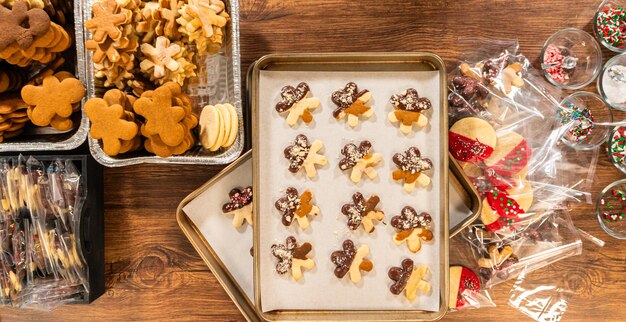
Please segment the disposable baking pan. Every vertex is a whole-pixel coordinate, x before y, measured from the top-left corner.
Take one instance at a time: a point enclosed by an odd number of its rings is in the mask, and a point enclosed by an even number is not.
[[[448,233],[448,162],[447,125],[446,73],[443,61],[437,55],[426,53],[332,53],[328,54],[278,54],[263,56],[254,66],[250,85],[252,97],[253,126],[253,186],[256,192],[254,210],[254,267],[255,305],[262,319],[270,321],[291,321],[295,320],[310,321],[349,320],[370,321],[394,321],[413,320],[434,321],[442,318],[447,311],[449,278],[448,273],[449,246]],[[261,256],[269,256],[260,249],[266,245],[261,244],[262,222],[258,216],[269,216],[261,211],[260,181],[262,140],[268,139],[260,137],[260,114],[269,112],[260,110],[260,80],[262,71],[329,72],[356,72],[360,73],[377,72],[437,72],[439,81],[439,110],[434,110],[433,115],[438,114],[440,140],[434,148],[441,157],[434,160],[435,167],[439,167],[439,176],[433,176],[433,180],[438,180],[439,191],[433,191],[429,193],[438,193],[439,203],[436,207],[441,211],[435,224],[439,226],[438,233],[435,237],[439,242],[439,248],[433,251],[438,254],[439,262],[432,264],[431,271],[438,273],[439,278],[430,280],[431,285],[438,285],[438,309],[431,311],[410,309],[358,310],[345,310],[340,308],[332,310],[309,309],[305,310],[298,309],[286,310],[270,308],[264,313],[263,306],[261,275]]]
[[[253,290],[244,290],[241,284],[233,274],[232,268],[225,264],[223,260],[217,253],[215,248],[207,240],[203,233],[197,226],[184,209],[188,204],[213,187],[224,184],[224,178],[230,175],[235,169],[246,165],[251,167],[250,160],[252,156],[252,151],[248,151],[230,165],[182,200],[177,209],[176,217],[178,224],[185,235],[202,258],[216,278],[239,309],[247,321],[261,321],[262,317],[255,308],[253,300],[246,293],[250,294]],[[466,221],[462,225],[470,224],[480,212],[480,201],[473,191],[472,186],[462,174],[456,162],[450,162],[450,190],[456,189],[461,197],[455,200],[463,201],[463,206],[471,210],[474,215],[465,217]],[[224,216],[221,212],[221,204],[207,204],[204,214],[208,216]],[[238,241],[228,240],[223,240],[224,243],[231,245]],[[454,199],[450,198],[450,208],[460,208],[452,203]],[[224,229],[234,229],[227,223]]]
[[[244,119],[242,103],[242,96],[239,39],[239,9],[238,0],[224,0],[230,19],[225,36],[223,49],[219,54],[203,57],[199,64],[198,83],[188,86],[187,93],[194,102],[194,111],[199,113],[204,106],[210,104],[230,103],[234,105],[239,115],[239,134],[234,144],[229,148],[215,152],[211,152],[204,149],[198,144],[182,155],[163,158],[151,154],[144,150],[112,157],[105,154],[98,140],[88,137],[89,145],[91,153],[98,162],[109,167],[115,167],[146,163],[169,164],[228,164],[239,157],[244,147]],[[88,98],[101,97],[106,89],[99,86],[93,70],[92,54],[83,47],[84,62]],[[86,19],[90,19],[92,5],[95,0],[77,0],[82,8],[82,16]],[[82,39],[78,40],[84,43],[84,39],[91,39],[91,33],[85,28],[81,28]]]
[[[51,128],[43,128],[31,125],[27,125],[22,135],[11,139],[0,144],[0,152],[50,151],[72,150],[78,147],[84,142],[88,135],[88,120],[82,109],[85,99],[81,100],[81,113],[75,113],[72,117],[74,123],[79,125],[70,130],[63,132],[57,131]],[[74,41],[69,50],[74,50],[76,54],[65,55],[66,61],[64,66],[75,66],[74,70],[69,70],[84,84],[86,85],[83,31],[83,20],[82,0],[73,0],[73,20],[67,19],[67,24],[73,24]],[[71,38],[72,30],[68,30]]]

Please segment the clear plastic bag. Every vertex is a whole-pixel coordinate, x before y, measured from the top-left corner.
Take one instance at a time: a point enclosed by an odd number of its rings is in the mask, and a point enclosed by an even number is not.
[[[567,209],[567,202],[591,202],[590,190],[599,153],[598,148],[587,151],[578,151],[563,143],[565,136],[571,134],[572,127],[581,126],[583,118],[564,118],[559,89],[548,84],[539,72],[535,71],[526,57],[518,53],[517,41],[487,41],[465,40],[459,45],[466,48],[462,61],[458,63],[449,75],[450,153],[455,157],[482,197],[481,225],[473,226],[462,234],[471,247],[483,284],[487,288],[519,275],[522,268],[532,271],[560,259],[581,253],[581,243],[577,230],[571,223]],[[584,135],[590,129],[584,128],[579,134]]]
[[[478,274],[479,268],[474,260],[469,246],[460,235],[457,235],[450,239],[450,293],[449,312],[458,311],[468,309],[475,309],[495,306],[488,289],[484,287]]]
[[[517,276],[524,270],[530,272],[541,268],[568,257],[578,255],[582,252],[582,243],[578,231],[572,223],[567,210],[558,210],[521,222],[519,228],[513,231],[498,231],[494,232],[487,230],[483,224],[475,224],[462,232],[463,237],[471,247],[471,252],[478,267],[478,273],[487,288]]]
[[[551,277],[547,279],[532,279],[528,277],[529,272],[523,269],[510,292],[510,297],[508,303],[513,307],[536,321],[543,322],[557,322],[561,320],[567,309],[569,301],[574,292],[568,288],[568,284],[563,277]]]
[[[86,191],[81,179],[81,175],[70,160],[54,160],[46,165],[33,158],[26,160],[21,156],[16,159],[0,159],[0,304],[44,310],[50,310],[60,305],[82,300],[88,287],[87,266],[76,242],[81,212],[85,199]]]

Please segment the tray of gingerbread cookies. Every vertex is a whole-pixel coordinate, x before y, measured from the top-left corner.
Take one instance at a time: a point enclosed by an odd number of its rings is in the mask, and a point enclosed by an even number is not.
[[[437,320],[445,314],[448,304],[448,168],[446,74],[442,60],[434,54],[420,53],[351,54],[282,54],[264,56],[254,65],[250,84],[253,121],[254,250],[255,304],[261,319],[273,321],[298,320]]]
[[[85,106],[85,112],[90,122],[89,145],[94,158],[105,166],[123,166],[143,163],[224,164],[232,162],[241,154],[244,144],[243,114],[241,97],[238,16],[238,1],[215,0],[83,0],[85,20],[84,26],[87,87],[89,99]]]
[[[190,194],[179,204],[176,215],[179,226],[246,319],[250,321],[261,321],[261,317],[254,305],[253,258],[247,255],[251,252],[253,238],[252,207],[253,196],[252,187],[252,151],[248,151],[213,178]],[[469,218],[471,223],[480,213],[480,200],[468,180],[464,178],[458,165],[450,161],[449,199],[450,223],[458,221],[461,226],[466,224],[460,220]],[[351,226],[356,228],[363,224],[363,231],[373,231],[376,217],[383,219],[384,213],[372,208],[365,217],[370,217],[361,223],[351,222]],[[346,212],[364,201],[362,194],[354,193],[352,206],[346,208]],[[459,228],[451,224],[450,235]],[[358,247],[364,252],[366,244]],[[370,202],[377,201],[375,196]],[[292,195],[299,194],[293,191]],[[346,242],[348,248],[352,247]]]
[[[83,143],[87,136],[87,120],[82,112],[82,105],[85,94],[81,33],[74,30],[82,31],[82,18],[80,10],[73,10],[78,5],[72,1],[58,0],[9,0],[0,2],[0,28],[4,31],[0,37],[0,152],[21,151],[71,150]]]

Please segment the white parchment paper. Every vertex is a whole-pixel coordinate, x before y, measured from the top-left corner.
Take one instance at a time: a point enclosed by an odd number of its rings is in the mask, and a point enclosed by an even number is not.
[[[223,215],[222,205],[229,201],[229,193],[231,189],[237,187],[241,188],[252,185],[252,157],[250,159],[242,163],[186,205],[183,210],[196,226],[243,290],[250,299],[254,299],[253,268],[253,258],[250,254],[250,249],[253,244],[253,228],[246,223],[241,228],[233,228],[232,223],[232,216]]]
[[[440,140],[439,114],[440,109],[439,76],[437,72],[325,72],[261,71],[259,108],[259,132],[262,141],[258,148],[260,158],[259,191],[255,191],[255,200],[260,203],[260,213],[256,224],[260,225],[260,276],[262,311],[282,309],[345,310],[420,310],[438,311],[439,306],[439,280],[441,215],[440,210],[440,161],[444,156],[440,155]],[[420,95],[430,98],[434,108],[426,114],[430,119],[429,125],[408,135],[402,134],[397,126],[387,121],[387,114],[394,109],[388,101],[392,94],[400,93],[410,87],[416,88]],[[432,215],[434,240],[424,244],[417,254],[411,253],[405,244],[397,245],[392,240],[394,230],[388,222],[406,205],[413,206],[418,212],[425,211]],[[280,98],[280,89],[287,84],[294,86],[303,81],[308,83],[314,96],[321,100],[321,105],[313,112],[315,120],[310,126],[300,124],[292,129],[273,108]],[[331,93],[351,81],[356,82],[360,89],[370,89],[372,96],[373,116],[352,130],[346,123],[333,119],[332,112],[335,107],[330,98]],[[418,146],[423,156],[432,159],[435,167],[429,174],[433,180],[430,188],[417,188],[411,193],[405,192],[401,184],[392,180],[391,174],[396,168],[392,161],[393,154],[404,151],[411,146]],[[323,154],[328,158],[328,165],[318,169],[318,177],[310,181],[301,173],[295,175],[288,171],[288,162],[283,156],[283,149],[292,143],[297,134],[305,134],[311,142],[319,138],[324,144]],[[288,275],[279,275],[275,270],[275,259],[271,254],[271,245],[278,242],[283,243],[288,235],[296,236],[298,243],[309,242],[314,246],[310,255],[317,266],[311,271],[305,271],[302,279],[296,282]],[[349,171],[343,172],[339,169],[340,151],[345,144],[352,142],[358,145],[362,139],[371,141],[375,152],[381,154],[383,162],[377,166],[378,178],[354,184],[349,180]],[[397,296],[390,293],[389,287],[392,283],[386,273],[391,266],[399,266],[404,257],[413,259],[416,265],[427,264],[432,274],[426,278],[433,288],[428,294],[421,294],[414,302],[410,302],[402,295]],[[291,185],[300,192],[309,189],[314,193],[314,201],[321,210],[321,214],[314,218],[306,231],[301,231],[296,222],[290,227],[282,226],[280,213],[274,208],[274,202],[284,194],[284,190]],[[346,218],[340,211],[343,204],[351,202],[351,196],[358,190],[367,197],[375,192],[381,199],[379,206],[386,214],[385,224],[379,223],[372,234],[365,234],[362,229],[353,232],[347,228]],[[356,245],[367,244],[370,249],[369,257],[375,266],[371,272],[364,273],[362,281],[355,286],[347,276],[340,280],[333,274],[334,266],[330,260],[331,252],[341,249],[342,242],[349,237]]]

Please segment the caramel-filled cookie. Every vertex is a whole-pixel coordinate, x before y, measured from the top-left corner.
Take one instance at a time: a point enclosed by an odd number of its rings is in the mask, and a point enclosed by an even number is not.
[[[373,115],[373,109],[369,106],[365,105],[371,98],[371,93],[367,90],[359,91],[357,85],[353,82],[349,82],[342,88],[332,93],[331,98],[333,102],[338,106],[333,112],[333,116],[338,120],[347,117],[347,123],[353,128],[357,126],[359,122],[359,117],[368,118]]]
[[[390,102],[394,108],[394,110],[388,114],[389,121],[393,123],[399,123],[400,129],[402,133],[407,134],[411,132],[414,124],[421,128],[428,124],[428,118],[423,113],[423,112],[432,108],[432,102],[427,98],[423,97],[419,97],[417,90],[410,88],[400,94],[395,94],[390,98]]]
[[[398,245],[406,242],[407,246],[411,252],[416,253],[421,249],[422,241],[429,241],[433,239],[433,234],[429,229],[433,218],[427,213],[423,212],[419,214],[417,212],[413,207],[405,206],[401,211],[400,215],[392,217],[391,224],[396,230],[396,232],[393,237],[394,242]]]
[[[287,188],[284,196],[278,199],[275,203],[275,207],[281,214],[281,222],[286,226],[290,226],[295,219],[298,223],[301,229],[306,229],[310,225],[310,221],[307,216],[316,216],[320,213],[320,209],[316,205],[312,204],[313,194],[310,190],[306,190],[299,196],[297,189],[292,187]]]

